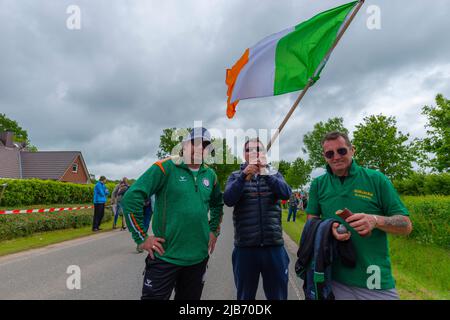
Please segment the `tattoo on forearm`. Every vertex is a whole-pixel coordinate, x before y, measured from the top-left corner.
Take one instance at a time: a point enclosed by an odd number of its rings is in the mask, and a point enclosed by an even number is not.
[[[385,227],[390,227],[405,228],[409,226],[409,222],[408,219],[403,216],[397,215],[396,216],[388,217],[384,217],[385,225]]]

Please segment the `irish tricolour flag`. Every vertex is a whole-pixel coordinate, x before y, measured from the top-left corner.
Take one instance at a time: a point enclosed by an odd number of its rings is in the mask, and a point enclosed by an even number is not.
[[[234,116],[237,103],[243,99],[278,95],[303,89],[310,79],[316,82],[327,59],[326,55],[335,42],[338,33],[344,22],[359,1],[355,1],[329,10],[321,13],[306,21],[265,38],[252,47],[246,50],[242,56],[231,69],[227,69],[226,82],[228,88],[227,115],[230,119]]]

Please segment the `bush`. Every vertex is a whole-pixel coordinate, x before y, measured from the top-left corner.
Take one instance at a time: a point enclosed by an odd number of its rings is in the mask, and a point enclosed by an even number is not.
[[[414,239],[422,243],[431,244],[435,244],[450,250],[450,197],[440,196],[428,196],[418,197],[406,196],[401,198],[407,208],[408,208],[413,225],[413,230],[409,237]]]
[[[13,214],[15,215],[0,215],[0,241],[5,240],[32,235],[33,233],[49,231],[72,228],[78,228],[90,225],[92,224],[93,216],[93,209],[83,209],[85,210],[73,211],[66,211],[51,213]],[[112,211],[105,208],[105,214],[102,222],[106,222],[112,220]]]
[[[0,179],[0,184],[7,183],[8,185],[4,193],[0,203],[1,206],[12,207],[27,205],[51,204],[64,203],[92,203],[93,197],[94,184],[86,184],[88,185],[61,182],[49,180],[31,179]],[[111,194],[115,184],[106,184]]]
[[[407,178],[402,180],[398,180],[394,181],[394,185],[399,193],[405,195],[450,195],[450,173],[430,174],[414,173]]]

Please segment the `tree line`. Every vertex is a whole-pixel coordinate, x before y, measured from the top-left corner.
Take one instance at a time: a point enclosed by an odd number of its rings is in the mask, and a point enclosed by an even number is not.
[[[364,117],[362,122],[355,126],[355,130],[350,134],[349,130],[344,126],[344,119],[340,117],[331,118],[326,121],[316,123],[311,131],[305,134],[302,141],[304,146],[301,150],[306,158],[300,157],[291,162],[282,160],[274,164],[294,189],[304,186],[311,180],[311,172],[316,168],[323,168],[326,164],[322,154],[321,140],[326,133],[332,131],[339,131],[348,133],[356,150],[355,159],[359,165],[378,170],[393,180],[400,181],[410,177],[415,177],[429,173],[448,173],[450,166],[450,100],[446,99],[442,94],[438,94],[435,100],[436,106],[424,106],[420,112],[427,117],[426,130],[426,137],[422,139],[414,138],[398,129],[396,117],[379,114]],[[233,155],[225,139],[215,139],[213,142],[217,153],[225,159],[232,159],[233,164],[221,164],[211,163],[210,165],[216,172],[223,188],[228,177],[233,171],[238,170],[241,159]],[[191,128],[168,128],[163,130],[156,156],[160,159],[167,157]],[[31,144],[26,130],[21,127],[17,122],[8,118],[4,114],[0,114],[0,131],[14,131],[16,142],[25,142],[28,148],[34,151],[38,149]]]

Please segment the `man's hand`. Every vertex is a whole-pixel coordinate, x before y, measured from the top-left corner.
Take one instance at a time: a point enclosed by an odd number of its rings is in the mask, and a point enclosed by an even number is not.
[[[215,248],[215,243],[216,245],[217,238],[212,231],[211,233],[210,231],[210,237],[208,247],[209,253],[212,254]]]
[[[332,233],[336,240],[337,239],[339,241],[346,241],[350,239],[351,235],[351,233],[349,232],[343,234],[339,234],[337,231],[337,229],[339,225],[339,223],[335,222],[332,226]]]
[[[165,251],[162,245],[165,241],[163,238],[158,238],[153,236],[149,236],[141,246],[141,249],[148,251],[151,258],[152,259],[154,259],[154,253],[152,252],[156,251],[159,255],[163,255]]]
[[[265,153],[259,153],[259,155],[257,161],[257,165],[261,167],[263,167],[267,166],[267,158]]]
[[[370,235],[372,230],[376,227],[377,223],[377,222],[376,218],[372,215],[363,213],[356,213],[349,217],[345,220],[355,231],[357,231],[360,236],[366,236]]]
[[[249,164],[243,171],[246,176],[251,178],[254,175],[258,173],[259,173],[259,168],[258,166],[253,164]]]

